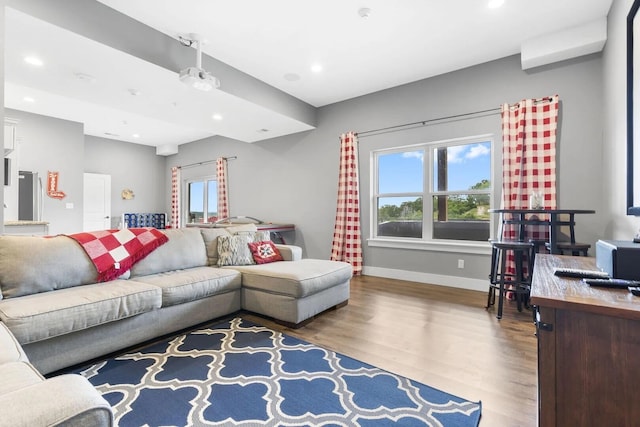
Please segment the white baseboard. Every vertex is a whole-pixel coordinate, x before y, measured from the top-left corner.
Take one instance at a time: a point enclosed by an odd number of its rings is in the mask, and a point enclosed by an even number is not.
[[[371,267],[363,266],[363,274],[365,275],[403,280],[429,284],[487,292],[489,283],[488,278],[485,280],[454,276],[450,276],[410,271],[375,267]]]

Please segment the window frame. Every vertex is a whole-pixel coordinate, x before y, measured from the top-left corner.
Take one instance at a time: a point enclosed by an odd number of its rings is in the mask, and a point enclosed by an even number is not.
[[[432,250],[455,252],[486,254],[489,247],[488,242],[467,240],[438,239],[430,238],[433,234],[433,198],[438,195],[479,194],[489,196],[489,208],[493,208],[496,198],[496,192],[494,175],[495,165],[495,151],[496,147],[494,134],[485,134],[481,135],[440,140],[373,150],[370,155],[370,237],[367,241],[368,246],[394,248]],[[485,190],[450,190],[442,191],[434,190],[434,149],[462,145],[471,145],[475,143],[486,143],[490,144],[490,159],[489,174],[491,186]],[[422,238],[385,236],[378,236],[378,199],[386,197],[422,197],[423,203]],[[421,193],[416,192],[396,193],[379,193],[379,156],[410,151],[423,151],[423,189]],[[490,236],[494,228],[494,217],[490,214],[489,223]]]
[[[183,181],[184,185],[183,198],[183,205],[182,214],[183,224],[209,224],[208,218],[210,217],[208,210],[208,192],[209,182],[213,181],[217,183],[217,176],[213,175],[207,175],[205,176],[201,176],[188,178]],[[189,221],[190,207],[190,184],[198,182],[203,182],[203,223]],[[216,214],[218,210],[217,201],[216,202]]]

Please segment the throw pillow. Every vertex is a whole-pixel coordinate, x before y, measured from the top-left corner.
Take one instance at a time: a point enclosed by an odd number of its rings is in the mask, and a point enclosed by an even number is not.
[[[212,266],[217,265],[218,257],[218,236],[226,236],[230,234],[223,228],[201,228],[200,230],[205,243],[207,254],[207,265]]]
[[[218,236],[218,258],[217,265],[220,267],[224,266],[243,265],[248,265],[255,264],[253,257],[247,244],[253,241],[252,236],[242,235],[236,235],[232,236]]]
[[[282,256],[276,246],[269,240],[264,241],[250,242],[248,245],[251,252],[254,260],[256,264],[262,264],[269,263],[277,261],[282,261],[284,260]]]

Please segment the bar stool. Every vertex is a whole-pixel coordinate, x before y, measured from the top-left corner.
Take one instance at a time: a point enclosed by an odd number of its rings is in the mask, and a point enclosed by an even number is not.
[[[566,252],[574,256],[588,256],[588,251],[592,245],[589,244],[576,242],[575,231],[575,214],[569,214],[569,221],[562,222],[569,226],[569,241],[561,241],[557,242],[556,247],[560,254],[564,256],[565,252]],[[549,244],[547,243],[545,248],[549,249]]]
[[[498,307],[497,318],[501,319],[503,311],[504,297],[507,292],[514,292],[518,311],[522,311],[522,306],[528,303],[531,281],[531,277],[535,260],[535,244],[532,242],[526,242],[510,240],[491,240],[492,248],[490,283],[486,308],[488,309],[495,304],[495,292],[498,291]],[[513,253],[515,261],[515,274],[506,273],[507,257],[509,253]],[[526,259],[527,272],[523,271]]]
[[[561,255],[563,255],[567,252],[574,256],[588,256],[588,251],[592,245],[583,243],[561,242],[558,242],[556,246]]]

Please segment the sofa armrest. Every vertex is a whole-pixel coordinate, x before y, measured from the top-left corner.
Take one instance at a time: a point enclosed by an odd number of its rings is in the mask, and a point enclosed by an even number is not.
[[[27,362],[28,360],[21,346],[5,324],[0,321],[0,364],[9,362],[22,361]]]
[[[280,252],[282,256],[285,261],[294,261],[302,259],[302,250],[299,246],[279,244],[274,244]]]
[[[33,426],[55,426],[62,425],[66,427],[79,426],[113,426],[113,416],[111,406],[90,383],[87,379],[79,375],[67,374],[48,379],[38,383],[4,394],[0,395],[0,403],[1,425],[20,427]]]

